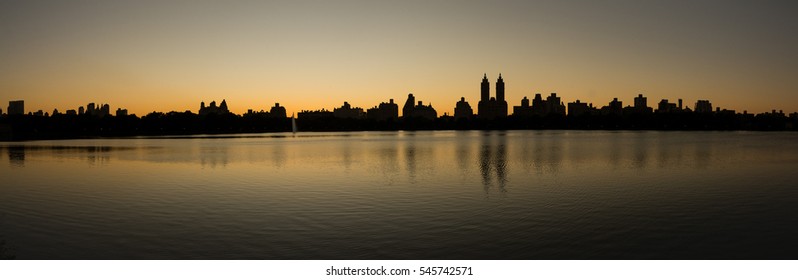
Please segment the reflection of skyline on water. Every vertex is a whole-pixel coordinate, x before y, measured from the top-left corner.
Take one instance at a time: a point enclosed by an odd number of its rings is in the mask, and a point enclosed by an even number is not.
[[[0,186],[0,212],[8,213],[7,235],[20,245],[22,258],[219,258],[338,258],[342,257],[407,258],[518,258],[665,257],[656,252],[673,252],[672,256],[695,256],[688,251],[698,247],[699,253],[729,249],[727,240],[737,240],[733,248],[759,248],[766,240],[794,240],[794,223],[784,209],[795,210],[798,153],[794,134],[566,131],[439,131],[431,132],[363,133],[306,137],[232,137],[161,139],[115,139],[0,143],[0,170],[5,180]],[[403,245],[410,241],[424,250],[409,250]],[[724,242],[710,242],[719,234]],[[764,233],[756,228],[776,229]]]
[[[419,175],[432,176],[443,163],[450,162],[460,173],[459,177],[465,178],[476,173],[486,193],[492,187],[504,193],[508,183],[516,179],[520,182],[534,177],[560,173],[562,168],[602,168],[609,166],[621,171],[628,167],[641,170],[686,164],[699,169],[714,164],[720,145],[732,145],[703,140],[701,136],[679,137],[667,132],[592,132],[550,131],[486,132],[458,131],[454,132],[434,132],[447,136],[449,140],[434,139],[424,132],[401,132],[401,134],[349,135],[342,141],[316,140],[314,139],[336,139],[338,135],[299,138],[281,137],[242,137],[139,139],[133,142],[111,139],[111,145],[55,145],[53,141],[40,145],[26,143],[1,146],[11,167],[24,167],[27,159],[45,156],[68,160],[79,159],[92,165],[107,165],[114,161],[138,161],[158,163],[195,164],[209,168],[228,168],[230,164],[244,163],[257,165],[268,162],[271,167],[282,168],[336,162],[348,173],[357,173],[365,166],[395,180],[400,173],[405,173],[409,181],[415,181]],[[311,159],[322,155],[331,161],[315,162]],[[154,140],[146,145],[135,146],[142,141]],[[94,144],[103,140],[92,140]]]
[[[397,142],[390,141],[382,143],[387,146],[393,146],[401,149],[404,157],[406,171],[408,175],[409,182],[416,183],[419,176],[434,176],[435,168],[439,160],[436,156],[434,142],[430,142],[431,138],[423,133],[417,132],[403,132],[400,138],[396,139]],[[364,156],[370,157],[368,154]]]
[[[409,179],[410,183],[416,183],[417,163],[417,155],[416,134],[415,132],[411,132],[406,134],[405,133],[406,141],[403,142],[404,146],[404,158]]]
[[[354,172],[363,165],[379,163],[380,174],[397,174],[400,162],[411,181],[421,173],[433,174],[441,162],[453,162],[463,178],[475,170],[479,171],[481,183],[487,189],[493,186],[503,192],[514,171],[523,171],[530,175],[558,174],[563,167],[602,165],[622,169],[628,167],[639,169],[653,168],[649,163],[656,162],[655,169],[675,164],[688,164],[700,168],[713,164],[717,144],[700,138],[680,139],[665,132],[597,132],[602,135],[598,141],[588,132],[537,131],[505,132],[452,132],[450,144],[438,145],[441,140],[432,141],[422,132],[404,132],[400,138],[375,141],[360,141],[358,134],[347,136],[345,141],[299,141],[295,138],[283,137],[177,138],[155,139],[155,145],[137,146],[121,141],[112,145],[74,146],[19,144],[1,146],[10,165],[24,168],[26,160],[32,156],[44,155],[64,159],[80,159],[92,165],[107,165],[113,160],[188,164],[195,163],[207,168],[226,168],[232,163],[246,162],[252,165],[270,161],[270,166],[281,168],[314,163],[302,157],[315,157],[304,152],[304,147],[330,147],[309,149],[336,159],[347,172]],[[371,137],[396,137],[385,133]],[[242,139],[250,140],[243,143],[227,142]],[[442,153],[444,147],[452,149]],[[307,139],[324,138],[316,136]]]
[[[11,165],[11,166],[18,167],[22,167],[24,166],[25,156],[25,148],[20,146],[12,146],[7,148],[8,158]]]
[[[105,165],[109,163],[111,157],[111,153],[122,150],[132,150],[135,148],[126,147],[126,148],[103,146],[58,146],[16,145],[2,147],[7,151],[9,159],[9,163],[13,166],[21,167],[25,165],[26,158],[26,154],[37,155],[41,153],[47,153],[56,158],[73,158],[80,159],[91,165]]]
[[[396,146],[389,146],[387,147],[382,147],[378,148],[376,152],[378,159],[379,164],[375,167],[382,175],[387,186],[395,185],[394,184],[398,178],[400,166],[398,157],[399,149],[396,148]]]
[[[87,159],[86,157],[88,163],[94,165],[104,165],[109,164],[110,158],[110,153],[113,149],[111,147],[103,146],[92,146],[86,147]]]
[[[200,150],[197,153],[199,156],[200,163],[202,167],[217,168],[218,167],[223,168],[227,166],[229,161],[229,153],[230,147],[227,145],[215,145],[211,146],[204,146],[196,147]]]
[[[507,181],[507,138],[505,132],[486,132],[481,134],[480,139],[480,152],[479,165],[483,188],[485,193],[489,194],[494,186],[501,193],[507,192],[505,188]],[[494,173],[496,177],[493,177]]]

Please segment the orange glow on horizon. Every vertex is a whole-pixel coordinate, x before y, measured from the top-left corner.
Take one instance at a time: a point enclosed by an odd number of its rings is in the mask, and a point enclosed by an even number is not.
[[[87,6],[81,3],[15,3],[0,11],[0,26],[8,27],[0,51],[0,109],[11,100],[25,100],[26,111],[64,111],[91,103],[109,103],[113,112],[120,107],[140,116],[153,111],[198,111],[200,102],[226,99],[232,112],[240,115],[249,109],[267,110],[277,102],[286,107],[289,115],[303,110],[332,109],[346,102],[365,110],[393,98],[402,107],[409,92],[425,104],[431,103],[440,115],[451,114],[461,96],[476,110],[482,73],[487,73],[493,94],[498,73],[504,74],[509,112],[526,95],[558,93],[566,103],[578,100],[600,107],[617,97],[628,106],[639,92],[647,96],[650,108],[662,99],[681,100],[691,108],[698,99],[709,99],[713,106],[755,113],[779,110],[798,112],[798,80],[794,79],[798,63],[798,39],[784,22],[769,19],[797,20],[780,5],[755,7],[762,12],[754,15],[747,3],[727,3],[722,7],[697,3],[688,6],[664,3],[655,7],[634,4],[602,5],[595,3],[462,3],[458,5],[408,1],[400,3],[374,3],[354,0],[341,3],[241,3],[233,5],[211,2],[186,6],[175,3],[104,3]]]

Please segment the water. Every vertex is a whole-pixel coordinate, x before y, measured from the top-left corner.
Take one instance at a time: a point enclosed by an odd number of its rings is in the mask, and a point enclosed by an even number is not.
[[[629,132],[561,131],[445,132],[378,132],[269,134],[193,137],[43,141],[0,143],[0,236],[18,259],[674,259],[798,259],[798,134],[786,132]]]

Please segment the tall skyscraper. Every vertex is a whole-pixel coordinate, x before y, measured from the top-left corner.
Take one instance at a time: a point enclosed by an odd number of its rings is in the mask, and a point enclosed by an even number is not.
[[[484,74],[481,84],[481,97],[480,102],[487,102],[489,99],[490,92],[489,94],[490,85],[488,80],[486,74]]]
[[[96,114],[95,110],[96,110],[95,106],[96,107],[95,103],[90,103],[87,105],[86,114],[94,116]]]
[[[409,117],[412,115],[414,107],[415,102],[415,98],[412,93],[410,93],[403,107],[403,117]]]
[[[496,100],[500,102],[505,101],[505,86],[504,82],[500,73],[496,83]]]
[[[637,98],[636,96],[634,99],[634,108],[638,109],[642,109],[647,107],[647,99],[645,96],[644,98],[642,94],[639,94]]]
[[[561,102],[561,98],[557,97],[556,93],[551,93],[551,95],[546,99],[545,106],[545,115],[556,114],[564,116],[566,114],[565,109],[565,105]]]
[[[642,95],[643,94],[638,94],[638,96],[634,98],[634,104],[633,111],[637,113],[651,113],[652,109],[647,106],[647,98]]]
[[[19,100],[15,101],[9,101],[9,104],[7,110],[7,114],[10,115],[21,115],[25,114],[24,105],[24,100]]]

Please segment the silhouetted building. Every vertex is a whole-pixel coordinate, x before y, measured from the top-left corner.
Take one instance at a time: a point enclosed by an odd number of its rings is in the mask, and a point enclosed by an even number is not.
[[[98,116],[100,117],[104,117],[110,115],[110,106],[107,104],[103,104],[100,108],[99,113],[98,111]]]
[[[456,106],[454,110],[454,118],[455,120],[462,119],[469,119],[473,116],[473,112],[472,108],[469,104],[465,99],[464,97],[461,97],[461,100],[456,103]]]
[[[334,117],[333,112],[329,111],[325,109],[320,109],[322,110],[317,110],[313,111],[305,110],[301,111],[297,114],[297,118],[300,119],[304,120],[308,119],[312,120],[313,119],[321,119],[332,118]]]
[[[419,101],[413,111],[412,116],[426,119],[433,120],[437,118],[437,113],[435,109],[433,108],[431,104],[429,105],[423,105],[421,101]]]
[[[96,107],[95,103],[89,103],[86,108],[86,114],[91,115],[93,115],[92,116],[96,114]]]
[[[481,83],[481,99],[478,104],[478,117],[482,119],[489,119],[502,118],[507,116],[508,105],[505,99],[505,85],[500,73],[496,83],[496,97],[491,99],[489,90],[490,86],[489,82],[485,74]]]
[[[551,93],[551,95],[546,99],[544,116],[545,115],[549,115],[553,114],[560,115],[565,115],[565,107],[563,103],[561,102],[561,98],[557,97],[556,93]]]
[[[437,117],[437,113],[431,105],[423,105],[420,100],[416,106],[412,105],[415,103],[415,99],[412,93],[408,94],[408,98],[403,108],[403,118],[422,118],[426,119],[433,120]]]
[[[9,101],[9,104],[7,109],[8,113],[6,114],[11,115],[23,115],[25,114],[24,105],[24,100],[18,100],[16,101]]]
[[[783,110],[779,110],[777,114],[776,111],[777,110],[772,110],[772,114],[776,115],[780,117],[786,117],[786,116],[783,112]]]
[[[532,108],[533,114],[540,116],[546,115],[545,114],[546,110],[546,105],[545,100],[543,100],[541,95],[540,93],[536,93],[534,98],[532,102]]]
[[[698,100],[695,105],[694,110],[697,113],[712,113],[712,107],[711,103],[707,100]]]
[[[592,109],[592,104],[583,103],[579,100],[575,100],[577,101],[575,102],[568,103],[568,115],[571,116],[580,116],[584,115],[591,114],[594,109],[593,107]]]
[[[269,112],[271,115],[271,117],[280,118],[287,118],[287,113],[285,107],[282,106],[278,103],[274,103],[276,104],[272,107],[271,107]]]
[[[367,110],[367,118],[379,121],[383,121],[392,120],[396,121],[399,118],[398,113],[398,104],[394,103],[394,99],[390,99],[389,103],[381,102],[379,105]]]
[[[634,108],[639,109],[646,108],[647,106],[647,99],[645,96],[644,98],[642,94],[639,94],[638,96],[634,98]]]
[[[634,103],[633,112],[640,113],[650,113],[652,112],[652,108],[648,107],[647,104],[647,98],[642,95],[643,94],[638,94],[638,96],[634,98]]]
[[[85,110],[83,106],[80,106],[78,110],[78,115],[83,115],[85,114]]]
[[[35,112],[32,114],[35,116],[45,116],[45,112],[44,114],[43,110],[39,110]]]
[[[412,114],[414,107],[415,102],[415,98],[412,93],[410,93],[403,107],[403,117],[410,117]]]
[[[72,116],[77,115],[77,111],[73,109],[70,109],[66,111],[66,115],[70,115]]]
[[[204,116],[210,114],[225,114],[229,113],[229,111],[225,100],[223,98],[223,100],[219,106],[217,106],[215,101],[213,101],[206,107],[204,102],[201,102],[201,104],[200,108],[198,112],[199,115]]]
[[[557,97],[556,93],[553,93],[544,100],[540,93],[536,93],[535,97],[532,101],[531,112],[533,115],[540,116],[547,116],[553,114],[560,115],[564,116],[566,112],[565,106],[561,101],[560,97]]]
[[[622,101],[619,101],[618,98],[614,98],[608,105],[601,108],[601,111],[603,115],[620,115],[624,112],[623,111]]]
[[[118,117],[123,117],[128,115],[128,110],[126,109],[118,108],[115,115]]]
[[[287,118],[286,109],[278,103],[274,103],[276,104],[270,108],[270,111],[263,111],[265,110],[256,111],[252,109],[248,109],[244,116],[251,117],[256,116],[254,117],[267,118]]]
[[[528,98],[525,96],[521,101],[521,105],[519,106],[514,106],[513,109],[513,116],[520,117],[529,117],[533,116],[533,113],[532,106],[530,106],[530,102]]]
[[[677,106],[675,103],[670,103],[669,104],[668,99],[662,99],[658,104],[657,112],[660,113],[669,113],[678,111]]]
[[[226,100],[223,99],[223,100],[220,105],[219,108],[219,109],[225,113],[227,113],[229,112],[228,107],[226,101]]]
[[[94,103],[89,103],[86,107],[85,114],[96,117],[103,117],[109,115],[110,115],[110,107],[108,104],[104,104],[100,106],[96,106],[96,104]]]
[[[334,117],[339,118],[360,119],[365,117],[365,113],[363,109],[359,107],[352,107],[348,102],[344,102],[343,106],[338,108],[334,108],[333,113]]]

